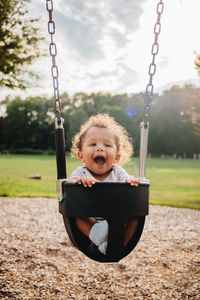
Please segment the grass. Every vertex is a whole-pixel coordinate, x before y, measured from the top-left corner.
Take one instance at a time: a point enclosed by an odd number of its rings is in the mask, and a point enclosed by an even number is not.
[[[170,206],[200,209],[200,161],[190,160],[150,160],[149,165],[148,171],[148,175],[151,180],[151,192],[150,196],[152,204],[166,205]]]
[[[156,159],[150,158],[147,163],[147,178],[151,179],[150,200],[151,204],[165,205],[169,206],[190,208],[195,209],[200,209],[200,160],[184,159],[185,160],[161,159]],[[54,156],[38,155],[0,155],[0,196],[15,197],[56,197],[56,162]],[[137,173],[136,169],[138,164],[138,159],[134,158],[132,161],[124,165],[129,174]],[[67,170],[69,175],[80,164],[76,159],[68,158],[67,156]],[[42,176],[42,180],[30,180],[27,176],[38,173]]]

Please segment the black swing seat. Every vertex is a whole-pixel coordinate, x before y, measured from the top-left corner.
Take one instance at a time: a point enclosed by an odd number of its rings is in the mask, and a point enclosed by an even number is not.
[[[138,187],[134,187],[127,183],[104,183],[96,183],[91,188],[80,185],[76,183],[72,184],[65,181],[61,182],[62,195],[61,195],[59,203],[59,211],[63,216],[65,227],[72,243],[75,246],[87,256],[92,259],[99,262],[117,262],[131,252],[137,244],[141,236],[143,229],[146,215],[148,215],[149,209],[149,181],[145,180],[141,182]],[[107,220],[109,225],[108,243],[106,255],[101,254],[95,245],[76,227],[75,217],[101,217]],[[138,223],[136,231],[126,247],[123,246],[126,220],[131,217],[138,217]]]

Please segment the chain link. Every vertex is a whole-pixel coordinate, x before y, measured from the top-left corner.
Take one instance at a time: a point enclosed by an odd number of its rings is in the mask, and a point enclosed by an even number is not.
[[[58,124],[62,123],[61,122],[61,105],[59,97],[59,86],[58,79],[59,75],[58,68],[56,64],[56,62],[57,48],[55,43],[53,37],[55,33],[55,24],[52,18],[53,10],[53,0],[46,0],[46,7],[49,14],[48,29],[48,31],[50,35],[51,41],[49,45],[49,52],[51,56],[52,60],[51,74],[52,76],[53,82],[54,96],[55,112],[57,119]]]
[[[157,55],[159,50],[158,37],[161,31],[161,25],[160,21],[162,12],[163,14],[164,4],[162,0],[160,0],[160,1],[157,6],[157,20],[154,26],[154,42],[152,46],[151,52],[152,56],[152,61],[149,66],[149,73],[148,71],[149,77],[149,81],[146,87],[146,103],[144,107],[144,123],[146,127],[147,125],[147,120],[150,113],[150,101],[153,94],[153,76],[155,75],[156,71],[156,66],[155,61],[156,55]]]

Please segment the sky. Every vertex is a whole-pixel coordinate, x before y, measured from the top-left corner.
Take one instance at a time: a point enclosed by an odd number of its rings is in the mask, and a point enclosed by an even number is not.
[[[59,70],[59,83],[60,93],[67,92],[71,94],[82,91],[87,93],[98,92],[108,92],[114,94],[144,92],[149,79],[148,70],[152,59],[151,48],[154,41],[154,25],[157,19],[156,8],[159,0],[58,0],[54,0],[53,18],[56,25],[55,41],[57,46],[56,62]],[[200,43],[199,39],[200,19],[200,0],[165,0],[164,5],[164,11],[161,18],[161,33],[159,37],[159,52],[156,58],[156,73],[153,80],[154,93],[160,93],[176,84],[182,86],[186,81],[200,86],[200,80],[194,67],[195,52],[200,53]],[[40,76],[40,80],[35,83],[35,87],[27,90],[25,95],[51,95],[53,92],[51,74],[51,58],[48,56],[39,60],[33,65],[33,69]],[[29,12],[33,17],[40,17],[38,25],[41,29],[41,33],[46,39],[43,46],[47,49],[50,39],[47,29],[48,15],[46,8],[45,0],[32,0]]]

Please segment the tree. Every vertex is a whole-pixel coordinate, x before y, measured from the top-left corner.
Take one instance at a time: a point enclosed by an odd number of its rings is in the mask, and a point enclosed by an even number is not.
[[[195,70],[196,69],[199,76],[200,76],[200,55],[196,53],[196,57],[194,61],[195,66]]]
[[[27,101],[22,100],[18,97],[13,100],[6,99],[7,103],[6,116],[4,119],[4,139],[8,150],[9,149],[31,148],[34,149],[46,149],[54,147],[54,116],[52,110],[52,103],[50,100],[39,97],[30,97],[25,100]]]
[[[192,105],[190,106],[190,110],[189,112],[190,118],[192,121],[195,127],[195,131],[196,135],[200,136],[200,103],[199,99],[200,95],[200,90],[199,88],[198,94],[198,96],[196,92],[193,98]],[[195,67],[197,70],[198,75],[200,78],[200,56],[199,53],[196,57],[195,62],[194,60]]]
[[[149,151],[153,154],[162,154],[160,153],[171,155],[175,153],[179,155],[187,154],[187,156],[192,156],[195,152],[199,153],[200,149],[200,143],[199,138],[197,135],[197,129],[192,119],[191,115],[192,104],[197,97],[200,89],[187,85],[182,88],[175,86],[168,90],[164,92],[162,96],[157,97],[156,101],[153,103],[152,108],[150,125],[149,140]]]
[[[176,89],[176,93],[177,97],[178,97],[184,101],[184,108],[182,112],[184,113],[185,117],[185,122],[189,122],[194,125],[193,126],[193,131],[196,136],[200,136],[200,100],[199,102],[200,96],[200,88],[195,87],[191,85],[188,84],[181,88]]]
[[[16,88],[25,89],[28,84],[28,79],[25,79],[25,73],[27,78],[31,78],[36,75],[28,69],[28,65],[30,65],[35,59],[44,54],[39,48],[38,45],[41,40],[44,40],[39,35],[39,30],[35,24],[38,19],[28,18],[26,16],[27,12],[26,4],[31,0],[0,0],[0,58],[1,56],[0,65],[0,87]]]
[[[186,85],[188,93],[185,93],[183,98],[188,105],[187,106],[186,114],[188,121],[192,123],[194,128],[194,133],[196,136],[200,136],[200,88],[195,88],[194,86],[188,85]]]

